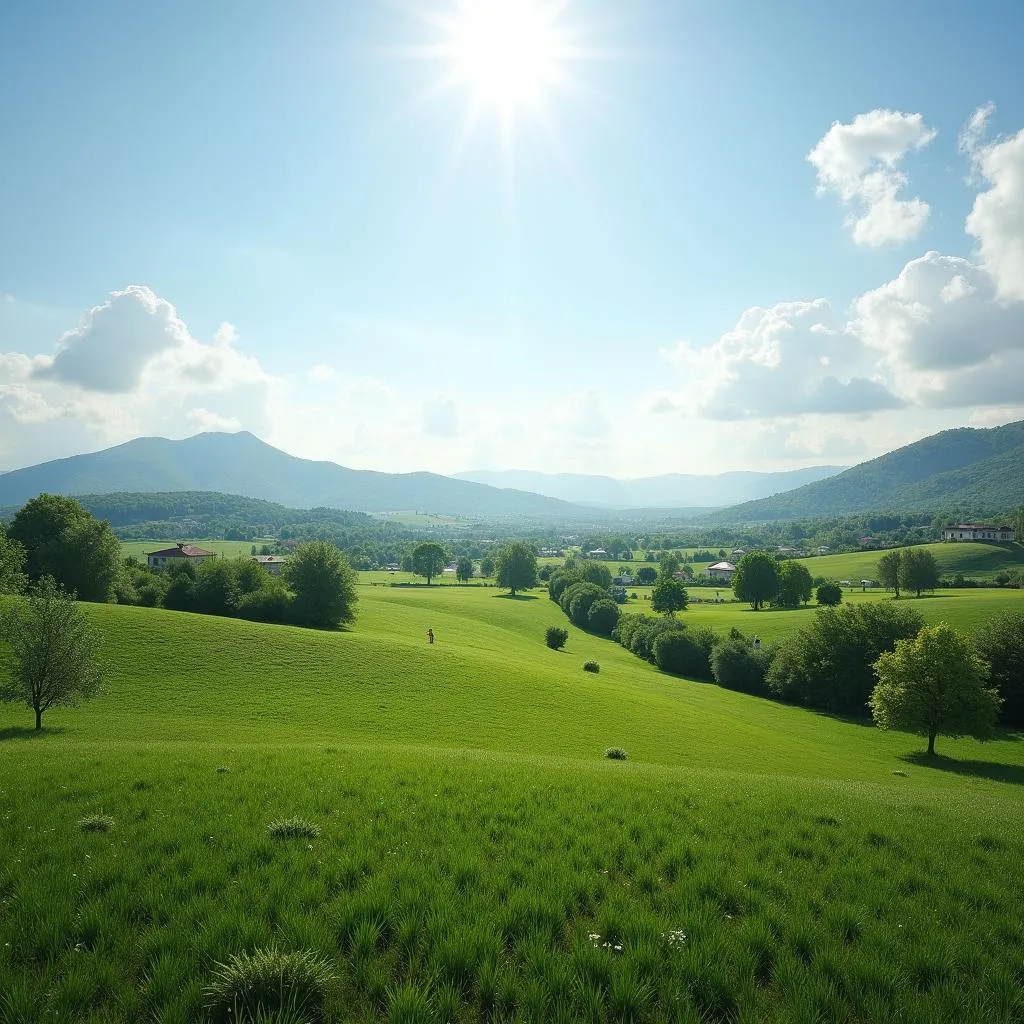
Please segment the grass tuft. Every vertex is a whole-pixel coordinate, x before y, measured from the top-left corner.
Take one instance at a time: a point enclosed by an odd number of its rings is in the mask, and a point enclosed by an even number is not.
[[[277,840],[300,839],[317,839],[321,833],[319,826],[302,818],[292,817],[292,818],[276,820],[268,824],[267,829],[271,837]]]
[[[272,1020],[304,1021],[308,1024],[320,1024],[324,1019],[325,990],[334,977],[326,960],[311,951],[284,952],[271,947],[233,955],[226,963],[216,963],[213,979],[204,991],[207,1012],[213,1024],[257,1020]]]
[[[604,752],[604,756],[609,759],[618,760],[626,760],[628,756],[626,751],[620,747],[614,746],[607,748]]]
[[[600,664],[592,659],[584,663],[583,668],[584,672],[599,673],[600,671]]]
[[[103,814],[94,814],[83,817],[79,820],[78,824],[81,831],[89,833],[99,833],[108,832],[115,824],[114,820],[111,816]]]

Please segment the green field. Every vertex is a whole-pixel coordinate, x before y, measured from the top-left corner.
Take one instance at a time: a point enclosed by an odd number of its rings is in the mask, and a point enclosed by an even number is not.
[[[955,576],[958,572],[969,578],[991,579],[1001,571],[1024,568],[1024,543],[1002,544],[974,542],[950,542],[916,546],[929,551],[934,555],[942,576]],[[877,567],[882,551],[860,551],[840,554],[817,556],[801,560],[815,577],[821,576],[859,582],[862,578],[878,578]]]
[[[196,545],[225,557],[248,557],[251,553],[253,541],[205,540],[195,540],[191,539],[183,542]],[[175,546],[180,540],[121,541],[122,557],[134,557],[145,564],[145,554]],[[257,549],[265,541],[255,541]]]
[[[511,599],[489,588],[362,586],[357,624],[350,632],[326,633],[130,607],[91,606],[112,670],[103,698],[76,710],[49,713],[45,734],[35,737],[27,710],[0,707],[0,1021],[189,1022],[202,1019],[203,989],[219,960],[259,946],[316,951],[331,963],[327,1021],[412,1021],[1019,1021],[1024,1013],[1023,744],[1011,735],[989,744],[941,739],[938,762],[921,761],[922,741],[661,674],[616,645],[572,629],[566,652],[543,647],[543,628],[566,620],[544,596]],[[730,615],[786,624],[810,613],[751,613],[726,605],[694,607],[687,619],[723,626]],[[974,591],[921,600],[916,606],[980,607],[982,596],[1017,601],[1022,592]],[[266,825],[297,814],[320,828],[317,838],[274,841]],[[108,832],[83,832],[79,820],[100,813],[114,819]],[[612,744],[629,751],[625,763],[602,757]],[[601,663],[599,676],[580,671],[590,657]]]

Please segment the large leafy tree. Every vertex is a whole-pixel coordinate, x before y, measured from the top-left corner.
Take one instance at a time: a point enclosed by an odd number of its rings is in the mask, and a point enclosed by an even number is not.
[[[922,548],[909,548],[904,551],[902,556],[899,573],[900,581],[905,590],[914,591],[919,598],[923,590],[935,590],[939,585],[939,572],[938,565],[934,556],[930,551]]]
[[[529,589],[537,584],[537,557],[534,548],[529,544],[520,541],[507,544],[499,551],[496,560],[496,575],[498,585],[509,590],[514,597],[518,590]]]
[[[98,694],[104,673],[94,630],[74,598],[51,577],[44,577],[33,585],[27,601],[16,604],[0,619],[0,637],[10,646],[10,671],[7,679],[0,681],[0,700],[7,702],[23,702],[35,711],[35,729],[41,730],[43,713],[56,705],[72,706]]]
[[[779,585],[777,594],[774,600],[780,606],[786,608],[797,608],[803,602],[808,602],[812,596],[813,579],[807,567],[800,562],[790,560],[782,562],[779,566]]]
[[[653,611],[672,616],[675,612],[685,610],[689,602],[688,592],[683,582],[671,576],[659,575],[651,593],[651,607]]]
[[[474,569],[472,559],[467,556],[463,556],[458,559],[456,567],[456,577],[459,582],[467,582],[473,578],[473,573]]]
[[[11,538],[21,544],[26,553],[26,570],[30,579],[35,580],[48,576],[84,601],[109,601],[120,566],[120,544],[107,522],[96,519],[75,500],[64,496],[42,494],[28,502],[16,514],[8,531]]]
[[[985,740],[992,735],[1001,702],[997,690],[986,687],[987,668],[966,639],[947,623],[922,628],[916,637],[897,641],[893,650],[882,654],[873,666],[878,680],[870,699],[871,712],[880,729],[906,729],[928,737],[928,754],[935,754],[935,740],[938,735],[957,737],[966,735]]]
[[[1024,726],[1024,612],[1015,610],[1005,610],[991,617],[974,633],[975,650],[989,666],[991,683],[998,691],[1004,702],[1001,711],[1001,719],[1005,724],[1017,727]]]
[[[761,551],[752,551],[742,557],[736,567],[732,582],[733,590],[737,598],[748,602],[754,610],[759,610],[764,603],[773,600],[779,592],[779,574],[778,563],[774,555]]]
[[[894,549],[885,553],[878,562],[877,571],[880,581],[884,587],[894,591],[896,599],[900,598],[900,589],[903,582],[902,568],[903,552],[899,549]]]
[[[429,586],[433,578],[441,573],[450,558],[448,552],[442,544],[435,542],[422,542],[414,548],[412,555],[414,574],[425,577]]]
[[[299,624],[323,628],[333,628],[353,620],[358,599],[356,588],[357,575],[339,549],[328,541],[314,541],[298,545],[281,574],[294,594],[291,610],[292,619]]]

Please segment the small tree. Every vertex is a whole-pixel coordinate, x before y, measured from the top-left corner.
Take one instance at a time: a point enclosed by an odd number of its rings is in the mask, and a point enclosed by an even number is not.
[[[472,559],[466,556],[458,558],[456,569],[456,577],[458,581],[464,583],[470,581],[473,577],[474,568]]]
[[[620,617],[619,606],[611,599],[604,598],[594,602],[590,607],[587,618],[587,626],[590,631],[602,636],[610,636],[617,625]]]
[[[787,608],[797,608],[801,602],[807,602],[811,599],[813,581],[810,573],[806,566],[793,560],[789,560],[781,563],[778,568],[779,578],[779,587],[775,600],[780,607]]]
[[[818,604],[826,607],[834,607],[839,605],[842,601],[843,592],[841,587],[837,583],[830,581],[826,581],[818,586],[815,593],[816,599]]]
[[[495,565],[494,558],[490,556],[484,556],[480,562],[480,573],[481,577],[488,578],[492,577],[494,574]]]
[[[423,542],[415,547],[412,554],[414,575],[425,577],[429,586],[433,578],[441,573],[448,561],[449,557],[447,550],[438,542]]]
[[[1016,727],[1024,726],[1024,611],[1011,610],[1007,609],[990,617],[974,634],[974,643],[976,651],[989,666],[991,683],[997,690],[1004,701],[1001,711],[1001,719],[1004,724]]]
[[[955,737],[967,735],[984,740],[992,735],[1002,700],[996,691],[985,686],[988,668],[972,649],[968,641],[946,622],[922,629],[916,637],[898,641],[892,651],[882,654],[875,663],[874,668],[878,681],[868,702],[876,723],[882,729],[907,729],[928,737],[928,755],[934,755],[936,735]]]
[[[537,584],[537,557],[533,548],[524,542],[514,542],[504,546],[498,554],[496,562],[497,583],[500,587],[507,588],[513,597],[518,590],[529,589]]]
[[[914,591],[919,598],[923,590],[933,590],[939,586],[939,569],[934,555],[929,551],[922,548],[912,548],[904,550],[899,572],[900,581],[904,589]]]
[[[673,577],[675,572],[679,571],[681,563],[678,556],[674,552],[668,551],[662,554],[659,564],[658,573],[658,577]]]
[[[340,549],[326,541],[315,541],[299,544],[283,570],[283,578],[294,593],[291,615],[297,624],[325,628],[334,628],[355,618],[357,576]]]
[[[903,554],[900,549],[894,549],[885,553],[878,562],[877,571],[879,579],[883,586],[894,591],[896,599],[900,598],[900,589],[902,582],[902,562]]]
[[[764,603],[771,600],[777,595],[779,588],[779,573],[777,560],[771,554],[761,551],[754,551],[744,555],[737,565],[732,581],[732,587],[737,598],[748,602],[755,611],[760,609]]]
[[[644,586],[652,585],[655,581],[657,576],[657,572],[653,567],[647,566],[639,568],[636,575],[637,583]]]
[[[567,641],[569,635],[567,630],[561,627],[551,626],[546,629],[545,636],[546,645],[553,650],[559,650],[563,648]]]
[[[688,605],[689,598],[687,590],[683,582],[671,576],[659,575],[651,593],[651,607],[653,611],[673,616],[675,612],[685,610]]]
[[[11,665],[9,679],[0,682],[0,700],[7,702],[23,702],[35,711],[35,730],[42,729],[42,715],[53,706],[73,706],[98,694],[104,673],[98,654],[98,643],[93,629],[74,598],[47,575],[33,586],[27,601],[10,609],[0,621],[0,635],[11,647]]]

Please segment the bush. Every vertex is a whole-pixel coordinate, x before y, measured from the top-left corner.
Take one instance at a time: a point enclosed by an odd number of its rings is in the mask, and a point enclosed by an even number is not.
[[[975,651],[990,666],[990,684],[996,688],[1003,701],[999,720],[1004,724],[1015,727],[1024,726],[1024,611],[1005,610],[993,616],[977,630],[974,640]]]
[[[266,950],[257,949],[252,953],[245,952],[232,956],[227,963],[216,965],[212,982],[205,988],[206,1009],[213,1024],[224,1024],[258,1018],[279,1020],[278,1014],[288,1014],[291,1019],[317,1024],[325,1021],[325,988],[334,979],[328,962],[311,951],[282,952],[272,947]]]
[[[612,600],[605,598],[596,601],[590,606],[587,618],[588,629],[601,636],[610,636],[620,618],[620,612],[617,604]]]
[[[573,586],[562,594],[562,606],[567,612],[572,622],[580,628],[588,628],[590,608],[597,602],[606,598],[606,591],[595,584],[589,583],[581,583]]]
[[[237,613],[239,617],[252,621],[281,624],[290,621],[292,598],[284,584],[278,579],[270,578],[259,590],[245,594],[239,601]]]
[[[562,568],[552,573],[548,586],[548,591],[550,599],[559,604],[564,591],[575,584],[585,582],[582,573],[569,569]]]
[[[655,638],[653,646],[653,656],[655,664],[663,671],[678,675],[705,680],[712,680],[710,654],[716,638],[712,632],[709,637],[708,631],[702,631],[703,635],[693,634],[678,628],[663,632]]]
[[[769,649],[755,649],[746,639],[730,638],[718,644],[713,651],[711,662],[713,677],[718,684],[724,688],[755,695],[763,696],[769,693],[766,681],[766,677],[772,661],[773,651]]]
[[[837,583],[830,581],[825,581],[818,586],[815,593],[816,599],[819,605],[830,607],[838,606],[842,601],[843,594],[842,589]]]
[[[549,626],[545,633],[545,641],[547,646],[553,650],[561,650],[566,644],[568,637],[568,631],[563,628],[555,626]]]
[[[596,673],[600,673],[600,666],[598,662],[591,660],[584,663],[583,668],[584,672]]]
[[[82,832],[107,832],[114,826],[114,819],[108,815],[100,814],[96,814],[87,816],[79,820],[78,825]]]
[[[272,838],[280,840],[291,839],[314,839],[319,837],[321,829],[317,825],[297,817],[282,819],[271,822],[267,827],[269,833]]]
[[[620,747],[610,747],[605,750],[604,755],[606,758],[616,760],[626,760],[628,756],[626,751]]]
[[[667,617],[656,617],[640,614],[622,616],[617,626],[610,635],[634,655],[653,662],[653,645],[658,635],[670,631],[678,631],[683,628],[679,622]]]

